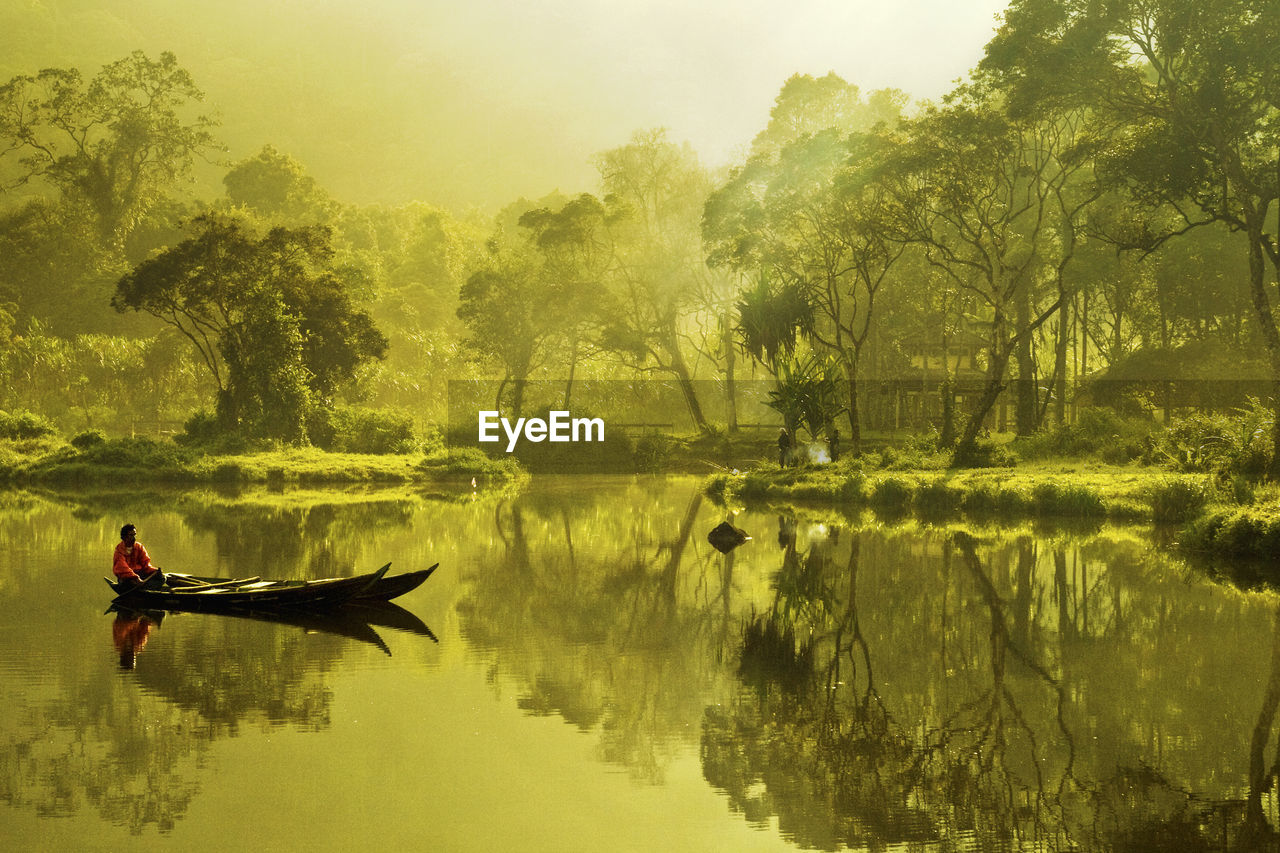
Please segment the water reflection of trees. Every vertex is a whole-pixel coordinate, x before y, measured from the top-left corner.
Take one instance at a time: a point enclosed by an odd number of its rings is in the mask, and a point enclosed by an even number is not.
[[[1273,695],[1263,696],[1272,662],[1239,651],[1272,642],[1274,596],[1242,594],[1183,576],[1179,566],[1118,531],[1059,532],[1023,529],[971,534],[900,525],[850,529],[779,518],[771,594],[752,599],[773,520],[754,516],[743,522],[757,538],[750,547],[720,555],[705,545],[705,532],[722,518],[694,494],[680,500],[633,485],[634,494],[604,505],[574,494],[531,494],[495,509],[490,557],[472,576],[461,610],[463,635],[490,660],[496,690],[517,689],[517,703],[529,713],[557,715],[597,737],[602,758],[625,765],[640,779],[660,780],[672,750],[692,722],[699,727],[703,773],[753,823],[775,821],[786,836],[809,848],[921,846],[927,849],[1247,850],[1275,841],[1274,722],[1280,714],[1280,673],[1272,676]],[[694,696],[718,697],[694,708]]]
[[[95,577],[70,577],[97,561],[105,567],[109,554],[95,536],[108,509],[82,504],[74,517],[62,506],[31,497],[0,505],[0,538],[15,545],[0,557],[0,600],[9,673],[20,686],[19,701],[0,721],[0,803],[50,816],[73,815],[86,807],[136,833],[147,827],[170,829],[183,817],[200,788],[203,766],[212,744],[249,726],[319,729],[329,725],[331,697],[328,678],[350,648],[351,640],[339,634],[309,633],[294,626],[208,615],[172,614],[151,631],[134,670],[121,670],[114,617],[101,615],[105,589]],[[400,500],[286,507],[273,511],[215,501],[202,505],[189,497],[163,506],[181,520],[155,515],[154,527],[213,532],[217,556],[225,555],[226,563],[298,567],[300,573],[345,573],[354,565],[355,549],[342,544],[407,525],[409,514]],[[60,595],[48,595],[50,582],[59,585]],[[62,651],[46,654],[50,642]]]
[[[740,676],[745,688],[734,703],[707,709],[701,729],[704,773],[752,823],[776,818],[781,831],[805,847],[882,849],[895,844],[921,844],[939,849],[1251,849],[1273,844],[1274,792],[1276,767],[1263,754],[1280,702],[1280,648],[1275,653],[1266,701],[1258,699],[1256,662],[1239,666],[1238,643],[1250,648],[1256,632],[1276,633],[1241,596],[1182,584],[1171,567],[1134,546],[1035,539],[1025,534],[983,544],[966,533],[904,535],[876,530],[829,532],[797,545],[783,536],[773,606],[748,623],[741,637]]]
[[[243,573],[247,565],[257,574],[269,566],[272,576],[303,577],[328,577],[352,574],[364,543],[372,536],[409,525],[417,505],[407,500],[377,500],[346,504],[260,505],[236,503],[224,504],[196,504],[183,510],[183,517],[190,529],[213,535],[220,561],[230,574]]]
[[[470,592],[459,606],[463,636],[493,660],[495,683],[517,683],[520,707],[533,714],[555,714],[585,730],[598,731],[601,758],[628,768],[639,779],[660,781],[672,753],[701,716],[701,697],[723,671],[719,663],[729,652],[737,617],[727,608],[734,556],[719,554],[705,540],[710,509],[695,489],[680,491],[637,483],[623,499],[598,503],[571,492],[526,494],[496,507],[493,522],[498,552],[470,579]]]

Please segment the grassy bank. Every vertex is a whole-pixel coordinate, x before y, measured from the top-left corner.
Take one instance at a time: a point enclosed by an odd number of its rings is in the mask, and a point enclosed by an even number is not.
[[[437,449],[429,453],[397,454],[332,453],[313,448],[295,448],[237,454],[209,454],[163,441],[137,438],[106,441],[81,449],[52,438],[0,443],[0,482],[16,485],[144,484],[148,483],[301,486],[336,484],[469,484],[474,477],[477,487],[503,487],[519,483],[527,474],[512,460],[490,460],[479,452]]]
[[[1187,525],[1179,542],[1186,550],[1218,556],[1271,558],[1280,555],[1280,502],[1272,502],[1246,507],[1215,507]]]
[[[1158,467],[1062,461],[1020,465],[1016,468],[861,470],[855,460],[839,464],[795,469],[761,468],[744,473],[718,473],[705,480],[706,493],[721,500],[751,504],[786,503],[831,504],[854,508],[869,508],[888,513],[948,516],[1061,517],[1180,523],[1198,516],[1210,503],[1213,491],[1207,474],[1179,474]]]

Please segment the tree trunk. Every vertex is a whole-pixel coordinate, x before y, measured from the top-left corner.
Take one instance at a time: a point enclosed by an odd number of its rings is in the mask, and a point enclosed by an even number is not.
[[[938,441],[939,449],[952,448],[956,442],[955,417],[955,392],[953,380],[949,372],[945,376],[939,388],[939,392],[941,403],[941,430]]]
[[[568,377],[566,381],[563,399],[562,408],[566,411],[570,410],[571,393],[576,369],[578,345],[576,338],[571,345],[569,369]]]
[[[502,407],[503,393],[510,379],[509,375],[504,375],[503,379],[500,382],[495,393],[494,406],[495,410],[501,411]]]
[[[1015,385],[1015,414],[1017,435],[1026,436],[1034,433],[1037,427],[1037,396],[1035,382],[1035,368],[1032,337],[1029,330],[1031,319],[1030,287],[1022,287],[1015,298],[1016,306],[1016,322],[1015,331],[1017,335],[1016,356],[1018,375]]]
[[[736,393],[735,370],[736,355],[733,336],[732,308],[725,311],[723,325],[724,331],[723,340],[725,364],[725,381],[728,427],[730,433],[738,433],[738,422],[736,404]]]
[[[515,378],[512,384],[513,388],[512,397],[512,407],[511,418],[520,418],[524,399],[524,395],[527,383],[527,378],[523,375]]]
[[[217,392],[216,413],[216,419],[220,430],[224,432],[233,432],[239,427],[239,408],[236,398],[230,389],[222,389]]]
[[[665,347],[670,357],[670,363],[668,370],[675,375],[690,415],[697,430],[704,435],[711,432],[702,410],[686,363],[680,350],[674,331],[670,329]]]
[[[1059,312],[1059,318],[1056,342],[1055,365],[1055,371],[1057,378],[1055,392],[1055,421],[1060,427],[1066,423],[1066,404],[1068,361],[1068,349],[1070,308],[1071,302],[1064,298]]]
[[[972,459],[983,422],[1005,388],[1004,376],[1011,354],[1006,342],[992,347],[993,350],[985,387],[972,408],[963,434],[952,457],[952,467],[963,467]]]
[[[1273,480],[1280,479],[1280,454],[1274,450],[1280,447],[1280,331],[1277,327],[1266,288],[1267,274],[1264,243],[1266,236],[1263,232],[1262,223],[1257,221],[1258,216],[1254,215],[1249,219],[1250,290],[1260,333],[1265,344],[1272,375],[1272,410],[1273,414],[1272,435],[1273,452],[1267,475]]]
[[[861,455],[861,439],[858,388],[858,382],[856,378],[850,376],[848,383],[849,400],[848,419],[850,428],[849,445],[849,452],[855,457]]]
[[[955,415],[955,387],[950,358],[950,337],[946,314],[947,305],[944,298],[942,317],[942,332],[941,337],[943,358],[942,362],[943,379],[938,388],[941,410],[941,429],[938,442],[939,449],[952,448],[956,444]],[[958,359],[955,366],[958,372],[960,365]]]

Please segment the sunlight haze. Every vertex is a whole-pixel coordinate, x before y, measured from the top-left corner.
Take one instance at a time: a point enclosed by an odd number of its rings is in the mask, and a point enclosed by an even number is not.
[[[345,201],[397,203],[417,198],[458,208],[499,206],[516,196],[579,191],[594,183],[593,154],[626,141],[636,129],[667,126],[673,139],[687,140],[712,167],[734,162],[764,124],[777,90],[792,73],[836,73],[865,90],[896,86],[918,99],[938,97],[977,62],[1004,5],[1000,0],[957,3],[917,0],[892,4],[827,0],[681,3],[673,0],[585,0],[445,2],[252,2],[54,2],[9,4],[0,14],[1,71],[6,77],[51,66],[75,66],[88,74],[131,50],[173,51],[206,93],[206,106],[218,114],[229,161],[244,158],[268,143],[297,157],[334,196]],[[201,174],[202,192],[220,192],[218,169]]]

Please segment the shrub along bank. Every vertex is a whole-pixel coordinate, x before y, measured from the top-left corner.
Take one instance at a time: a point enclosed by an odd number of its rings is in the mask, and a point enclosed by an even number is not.
[[[451,451],[437,447],[426,453],[386,454],[337,453],[314,448],[298,448],[217,454],[148,438],[85,438],[81,434],[68,443],[7,442],[0,450],[0,482],[13,484],[164,483],[303,485],[370,483],[399,484],[456,482],[469,484],[474,477],[478,486],[507,486],[527,476],[513,460],[491,460],[476,451]]]
[[[1038,516],[1182,522],[1199,514],[1208,505],[1212,491],[1209,475],[1175,473],[1165,469],[1080,462],[1047,463],[1009,468],[967,469],[861,469],[856,462],[832,465],[798,469],[765,468],[745,473],[717,473],[706,480],[706,493],[721,500],[751,503],[790,502],[832,504],[919,515]]]

